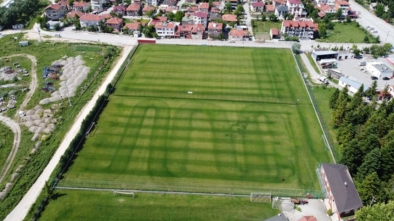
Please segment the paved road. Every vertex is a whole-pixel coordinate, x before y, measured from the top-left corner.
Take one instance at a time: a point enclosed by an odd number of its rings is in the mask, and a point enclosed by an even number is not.
[[[1,172],[0,177],[0,183],[2,182],[5,176],[9,170],[17,152],[18,152],[21,136],[21,130],[19,124],[14,121],[11,119],[5,116],[0,115],[0,121],[4,123],[5,125],[11,129],[14,134],[14,140],[12,148],[9,154],[5,163],[2,171],[0,171]]]
[[[20,221],[24,219],[28,212],[30,208],[35,202],[46,182],[57,165],[61,157],[65,152],[73,139],[79,131],[81,126],[82,122],[88,114],[91,111],[100,95],[106,92],[106,86],[112,81],[124,60],[125,60],[130,51],[133,48],[129,46],[124,48],[120,58],[116,63],[116,64],[100,87],[96,92],[92,99],[86,104],[76,118],[76,119],[70,129],[65,136],[63,140],[52,158],[44,170],[40,175],[36,181],[18,204],[12,211],[5,219],[5,221]]]
[[[391,25],[387,23],[381,19],[377,17],[369,11],[357,3],[353,0],[350,0],[350,6],[354,12],[355,11],[356,11],[360,13],[358,19],[357,20],[361,26],[365,27],[367,26],[371,26],[375,28],[378,32],[378,34],[382,43],[386,43],[386,42],[390,43],[394,45],[394,26]]]

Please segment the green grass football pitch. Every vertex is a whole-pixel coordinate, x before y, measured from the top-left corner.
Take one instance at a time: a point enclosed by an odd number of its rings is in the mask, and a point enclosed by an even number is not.
[[[108,104],[75,161],[61,182],[59,186],[135,189],[170,190],[174,191],[244,193],[257,192],[276,192],[272,189],[299,189],[310,191],[319,189],[315,169],[318,163],[331,161],[321,138],[322,133],[305,88],[299,75],[296,70],[296,65],[290,50],[278,49],[243,48],[192,46],[141,45],[122,76]]]

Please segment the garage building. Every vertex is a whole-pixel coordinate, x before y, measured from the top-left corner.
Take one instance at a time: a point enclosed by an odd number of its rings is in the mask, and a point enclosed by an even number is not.
[[[389,78],[393,76],[393,70],[392,70],[387,66],[381,62],[367,62],[366,66],[366,70],[373,76],[380,78]]]
[[[336,59],[338,55],[338,52],[332,51],[313,51],[312,53],[312,57],[313,57],[315,61],[319,61],[323,59]]]

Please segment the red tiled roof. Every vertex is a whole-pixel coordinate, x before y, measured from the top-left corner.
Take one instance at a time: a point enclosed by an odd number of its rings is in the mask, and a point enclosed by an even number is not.
[[[177,6],[169,6],[166,8],[166,12],[178,11],[179,7]]]
[[[214,6],[220,7],[221,5],[221,3],[219,2],[214,1],[213,3],[213,7]]]
[[[109,14],[103,14],[101,15],[100,15],[102,19],[107,19],[111,18],[111,15]]]
[[[208,29],[213,29],[222,30],[223,26],[223,24],[221,23],[209,22],[208,27]],[[216,28],[215,26],[216,24]]]
[[[126,11],[139,11],[141,6],[139,4],[134,3],[130,4],[127,8]]]
[[[325,13],[321,11],[318,13],[318,15],[321,19],[322,18],[325,16]]]
[[[80,19],[80,20],[85,21],[99,21],[103,19],[105,19],[101,16],[92,14],[85,14],[81,16]]]
[[[287,1],[291,4],[302,4],[301,0],[289,0]]]
[[[320,4],[320,6],[318,6],[318,10],[319,9],[324,12],[328,11],[332,9],[332,6],[325,4]]]
[[[242,30],[237,30],[233,29],[235,30],[231,30],[229,34],[231,36],[243,36],[241,37],[246,36],[248,35],[246,31]]]
[[[279,33],[278,29],[274,28],[271,28],[271,31],[272,35],[279,35]]]
[[[230,14],[226,14],[222,16],[222,18],[224,21],[231,22],[237,22],[237,16],[235,15]]]
[[[66,0],[60,0],[58,4],[62,6],[68,6],[68,1]]]
[[[124,5],[117,5],[119,6],[114,6],[113,11],[125,11],[126,9]]]
[[[280,0],[276,0],[274,1],[281,5],[285,5],[287,3],[284,1]]]
[[[155,26],[156,30],[158,28],[167,28],[172,29],[176,27],[175,23],[171,22],[169,23],[165,23],[159,22],[161,23],[156,23]]]
[[[122,24],[123,20],[124,19],[118,18],[114,17],[116,18],[111,18],[105,22],[107,23],[105,24],[110,24],[117,25]]]
[[[284,20],[283,22],[283,26],[286,27],[304,27],[313,28],[314,30],[318,30],[318,24],[311,21],[296,21],[288,20]]]
[[[334,3],[341,5],[349,5],[349,2],[341,0],[336,0],[336,2]]]
[[[200,3],[199,8],[202,9],[208,9],[209,7],[209,3]]]
[[[85,14],[80,11],[70,11],[72,12],[68,13],[67,17],[70,18],[74,18],[76,14],[77,15],[80,17]]]
[[[193,25],[179,25],[178,28],[179,31],[187,31],[191,32],[193,28]]]
[[[74,1],[73,4],[74,7],[85,7],[89,5],[90,4],[86,2],[82,2]]]
[[[266,5],[266,10],[267,12],[271,12],[275,11],[275,6],[273,5]]]
[[[203,12],[199,11],[200,12],[196,12],[192,15],[194,16],[202,18],[207,18],[208,17],[208,13],[207,12]]]
[[[200,32],[204,33],[205,27],[201,24],[195,24],[197,25],[193,25],[192,33],[197,33],[198,31],[202,31]]]
[[[138,30],[140,24],[141,24],[140,22],[137,22],[133,23],[126,23],[123,29],[127,29],[126,28],[130,30]]]
[[[311,216],[304,216],[297,221],[317,221],[317,219],[315,217]]]
[[[152,10],[155,10],[155,7],[150,5],[146,5],[143,9],[142,11],[144,12],[148,12]]]
[[[264,2],[255,2],[257,3],[253,3],[252,6],[255,7],[264,7],[265,3],[264,5]]]
[[[45,10],[48,9],[58,10],[62,8],[61,7],[59,4],[52,4],[48,5],[45,9]]]

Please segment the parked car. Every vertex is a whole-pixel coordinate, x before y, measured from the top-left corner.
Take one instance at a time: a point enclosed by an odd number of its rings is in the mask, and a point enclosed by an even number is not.
[[[378,77],[374,76],[371,76],[371,80],[378,80]]]
[[[306,200],[301,199],[291,198],[291,202],[293,202],[295,204],[300,204],[301,205],[308,204],[308,201]]]

